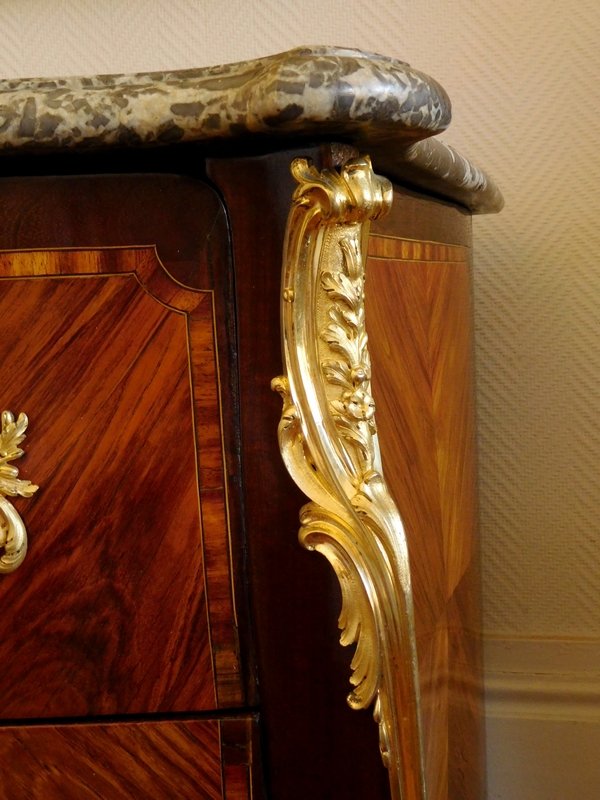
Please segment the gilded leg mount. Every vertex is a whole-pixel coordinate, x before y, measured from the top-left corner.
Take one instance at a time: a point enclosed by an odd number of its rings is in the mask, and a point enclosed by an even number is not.
[[[0,557],[0,573],[11,573],[20,566],[27,554],[27,533],[24,523],[14,506],[6,499],[7,495],[29,497],[39,488],[27,480],[18,479],[18,469],[8,463],[24,455],[19,446],[24,439],[28,423],[27,415],[21,413],[16,422],[12,413],[8,411],[3,411],[1,417],[0,442],[0,548],[4,548],[4,552]]]
[[[343,603],[339,621],[342,645],[357,643],[350,681],[354,688],[347,699],[353,709],[367,708],[374,700],[374,718],[378,722],[383,763],[389,769],[392,800],[425,800],[425,793],[418,673],[409,559],[401,518],[382,475],[370,381],[371,373],[364,314],[365,253],[371,219],[384,215],[392,205],[392,185],[387,179],[374,175],[369,157],[352,160],[340,171],[317,171],[308,159],[296,159],[290,168],[297,184],[287,225],[282,284],[282,331],[286,375],[274,379],[271,386],[282,395],[284,405],[278,432],[281,453],[289,473],[311,501],[301,509],[299,539],[304,548],[321,552],[330,561],[341,584]]]

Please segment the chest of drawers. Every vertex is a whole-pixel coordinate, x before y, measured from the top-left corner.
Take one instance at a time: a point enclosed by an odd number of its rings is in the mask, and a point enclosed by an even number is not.
[[[13,96],[21,125],[7,129],[0,192],[0,377],[2,408],[29,417],[24,458],[6,450],[6,462],[40,489],[4,498],[26,527],[30,546],[19,567],[0,577],[3,701],[0,711],[0,798],[330,798],[479,799],[483,790],[479,616],[469,274],[472,211],[497,210],[502,201],[490,180],[470,165],[470,187],[458,156],[424,138],[447,124],[443,89],[398,62],[343,51],[313,49],[205,72],[16,87]],[[369,713],[350,709],[344,697],[353,674],[353,706],[375,705],[380,734]],[[381,69],[405,106],[384,104]],[[320,93],[298,111],[299,79]],[[144,92],[157,98],[147,119],[135,105]],[[4,512],[5,557],[17,539]],[[371,151],[375,168],[394,180],[376,178],[362,153]],[[307,493],[314,504],[303,511],[302,550],[296,536]],[[77,98],[107,120],[96,126]],[[39,116],[22,128],[33,98]],[[4,441],[16,441],[5,415]],[[57,122],[48,135],[48,102]],[[138,148],[144,138],[164,147]]]

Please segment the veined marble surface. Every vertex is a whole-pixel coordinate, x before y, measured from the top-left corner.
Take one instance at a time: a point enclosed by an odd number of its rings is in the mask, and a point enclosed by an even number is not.
[[[0,152],[20,150],[38,151],[162,145],[190,141],[210,143],[261,138],[286,139],[340,139],[372,154],[374,165],[392,178],[406,181],[462,203],[477,213],[501,209],[502,197],[489,177],[439,141],[421,141],[444,130],[451,121],[451,107],[447,94],[437,82],[401,61],[348,49],[323,47],[307,47],[248,62],[183,71],[74,78],[13,80],[0,82]]]

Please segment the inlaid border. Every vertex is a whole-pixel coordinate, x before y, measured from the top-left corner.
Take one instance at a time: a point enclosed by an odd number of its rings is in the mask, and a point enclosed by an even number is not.
[[[155,300],[171,310],[186,317],[190,385],[194,425],[198,485],[209,634],[217,708],[238,707],[244,703],[231,560],[231,539],[228,512],[224,433],[221,416],[221,393],[214,308],[214,291],[191,289],[182,285],[167,272],[153,247],[108,247],[104,248],[69,248],[10,250],[0,252],[0,281],[45,278],[69,278],[112,277],[132,275]]]

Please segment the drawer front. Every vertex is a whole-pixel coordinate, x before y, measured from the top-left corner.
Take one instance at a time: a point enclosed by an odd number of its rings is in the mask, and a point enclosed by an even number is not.
[[[30,800],[35,797],[49,800],[198,800],[248,800],[260,777],[253,764],[257,725],[256,717],[218,720],[214,719],[79,725],[50,725],[0,728],[0,800]]]
[[[0,578],[0,604],[11,611],[0,618],[0,660],[3,666],[3,699],[0,716],[5,719],[205,710],[218,708],[218,683],[211,646],[210,591],[218,618],[218,601],[229,587],[223,467],[212,293],[185,289],[169,277],[151,248],[22,252],[0,255],[0,379],[3,408],[28,414],[30,423],[19,476],[40,485],[34,497],[13,500],[29,531],[29,552],[20,568]]]

